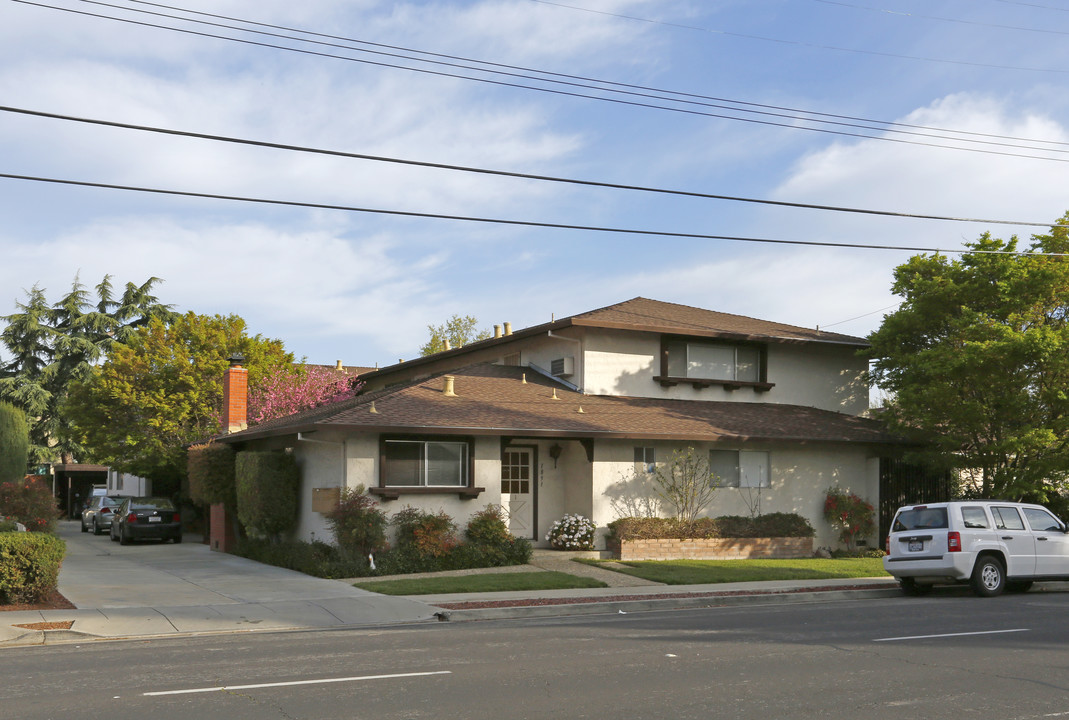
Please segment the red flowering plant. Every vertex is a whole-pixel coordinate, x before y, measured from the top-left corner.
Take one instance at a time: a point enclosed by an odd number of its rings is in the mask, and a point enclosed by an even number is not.
[[[254,387],[250,387],[248,398],[248,416],[250,425],[255,425],[274,418],[287,416],[304,410],[349,399],[355,396],[363,384],[356,377],[336,368],[303,364],[264,378]]]
[[[875,511],[874,506],[855,494],[836,487],[827,489],[823,515],[826,521],[835,529],[839,531],[839,539],[851,552],[856,551],[857,540],[871,536],[875,531]]]
[[[36,478],[25,479],[0,483],[0,516],[22,524],[31,532],[54,532],[57,520],[60,513],[48,483]]]

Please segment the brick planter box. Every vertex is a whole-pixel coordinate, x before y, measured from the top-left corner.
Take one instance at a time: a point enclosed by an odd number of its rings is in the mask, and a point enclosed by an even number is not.
[[[653,560],[695,559],[703,560],[767,558],[782,559],[812,557],[813,553],[813,538],[789,537],[774,538],[738,538],[626,540],[609,548],[617,559],[624,561]]]

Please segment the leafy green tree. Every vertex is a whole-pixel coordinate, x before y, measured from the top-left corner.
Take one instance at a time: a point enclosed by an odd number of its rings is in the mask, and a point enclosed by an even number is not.
[[[243,353],[251,387],[266,377],[290,366],[294,359],[279,340],[247,335],[245,321],[237,316],[202,316],[191,312],[177,318],[170,326],[155,318],[128,336],[125,343],[114,345],[106,362],[84,381],[74,384],[64,409],[77,438],[97,460],[129,473],[152,479],[157,495],[175,494],[186,475],[187,455],[184,446],[219,434],[222,402],[222,381],[228,365],[227,358],[235,352]]]
[[[421,355],[425,356],[444,351],[448,342],[450,348],[458,348],[482,340],[490,338],[492,334],[487,330],[477,330],[478,320],[471,316],[460,316],[455,314],[445,323],[437,326],[427,325],[430,336],[429,341],[420,348]]]
[[[243,451],[236,454],[235,472],[237,512],[242,525],[253,535],[265,537],[275,542],[296,524],[300,484],[300,472],[295,458],[291,453],[275,451]]]
[[[26,476],[29,447],[29,430],[24,413],[19,409],[8,403],[0,402],[0,483],[21,480]]]
[[[1018,239],[999,240],[986,233],[955,261],[939,254],[915,256],[895,270],[893,289],[904,301],[870,337],[871,378],[890,395],[881,413],[894,430],[917,441],[915,459],[962,471],[969,480],[965,493],[986,497],[1047,501],[1061,492],[1069,463],[1069,261],[1069,235],[1065,227],[1054,227],[1049,235],[1034,235],[1024,254],[1018,252]],[[1069,213],[1058,222],[1069,222]]]
[[[0,398],[22,409],[30,420],[30,457],[36,461],[62,460],[68,462],[83,456],[83,449],[75,440],[60,409],[72,383],[86,379],[114,344],[122,342],[135,330],[154,318],[168,323],[176,316],[170,306],[161,304],[151,291],[160,280],[154,277],[139,286],[128,282],[121,297],[117,298],[109,275],[96,288],[95,305],[89,291],[76,277],[69,292],[53,305],[49,304],[44,291],[37,285],[27,292],[26,301],[16,303],[18,312],[1,318],[8,323],[0,337],[12,359],[0,364]]]

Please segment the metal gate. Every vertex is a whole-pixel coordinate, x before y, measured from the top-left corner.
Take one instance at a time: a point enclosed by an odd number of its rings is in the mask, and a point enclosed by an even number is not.
[[[951,499],[953,487],[952,474],[947,471],[934,469],[918,464],[910,463],[894,458],[880,458],[880,472],[879,543],[883,548],[895,511],[900,507],[905,505],[947,501]]]

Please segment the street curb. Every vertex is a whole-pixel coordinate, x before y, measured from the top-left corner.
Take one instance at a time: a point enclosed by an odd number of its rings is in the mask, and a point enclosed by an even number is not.
[[[648,599],[586,602],[565,602],[549,604],[523,605],[492,608],[452,609],[444,606],[436,615],[440,621],[459,622],[506,619],[558,617],[603,614],[623,614],[640,612],[748,605],[799,604],[902,596],[898,587],[871,589],[838,589],[806,591],[707,594],[688,597],[667,598],[652,596]]]

